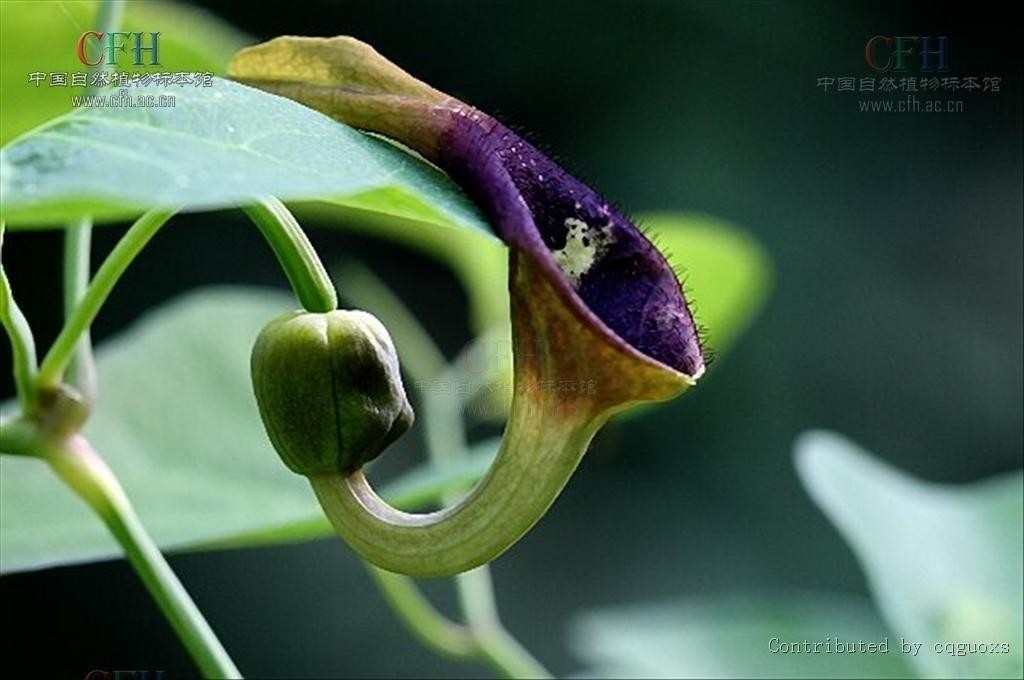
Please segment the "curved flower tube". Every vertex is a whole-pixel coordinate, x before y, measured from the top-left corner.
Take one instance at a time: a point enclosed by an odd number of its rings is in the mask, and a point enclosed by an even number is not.
[[[382,568],[415,576],[451,575],[491,561],[511,546],[540,519],[564,487],[596,432],[611,415],[635,403],[673,398],[695,382],[704,371],[704,357],[693,319],[679,282],[663,256],[641,231],[597,194],[493,118],[409,76],[365,44],[347,37],[329,39],[285,37],[239,51],[229,68],[231,77],[314,107],[350,125],[382,134],[410,147],[449,173],[473,197],[510,250],[510,287],[513,339],[514,385],[512,408],[499,454],[488,473],[460,503],[435,513],[411,514],[393,509],[377,496],[360,470],[310,474],[314,491],[336,531],[362,556]]]

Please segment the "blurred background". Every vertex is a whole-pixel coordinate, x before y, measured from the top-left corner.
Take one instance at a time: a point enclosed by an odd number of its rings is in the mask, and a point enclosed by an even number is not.
[[[564,675],[580,668],[564,641],[568,622],[581,609],[694,595],[804,589],[863,595],[867,586],[853,554],[800,486],[790,458],[794,436],[809,427],[837,429],[905,471],[936,482],[968,482],[1022,466],[1022,158],[1021,54],[1015,22],[992,8],[922,4],[823,5],[798,2],[387,2],[195,3],[260,41],[281,34],[358,36],[422,79],[505,120],[630,212],[678,208],[709,213],[740,225],[760,239],[775,265],[775,285],[765,308],[744,337],[713,366],[707,379],[685,397],[605,429],[554,509],[520,544],[492,566],[507,627],[553,671]],[[353,553],[335,539],[305,545],[178,556],[173,565],[242,669],[268,676],[474,677],[486,670],[442,660],[420,647],[388,610]],[[194,667],[124,561],[13,575],[0,580],[7,629],[2,642],[5,671],[14,676],[79,677],[91,668],[161,668],[169,678],[195,675]],[[99,342],[133,321],[144,309],[208,283],[285,284],[259,235],[234,211],[178,217],[130,270],[94,327]],[[1000,92],[966,94],[963,112],[953,114],[861,113],[854,95],[818,88],[819,77],[867,76],[863,44],[877,35],[948,36],[952,74],[1001,77]],[[305,223],[325,261],[351,256],[365,261],[396,290],[451,356],[470,337],[464,292],[448,270],[410,250]],[[58,231],[8,234],[8,268],[23,307],[44,345],[59,329],[60,243]],[[110,249],[121,229],[98,229],[93,262]],[[450,611],[454,597],[446,583],[431,582],[426,590]],[[5,370],[0,398],[14,394]]]

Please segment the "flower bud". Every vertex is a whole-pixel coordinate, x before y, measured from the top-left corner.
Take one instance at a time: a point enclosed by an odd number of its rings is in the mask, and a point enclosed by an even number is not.
[[[251,356],[251,372],[257,404],[270,440],[286,465],[295,472],[308,476],[338,472],[349,474],[373,459],[409,428],[415,418],[402,384],[396,351],[386,328],[370,313],[352,310],[336,310],[325,313],[289,312],[269,322],[258,336]]]

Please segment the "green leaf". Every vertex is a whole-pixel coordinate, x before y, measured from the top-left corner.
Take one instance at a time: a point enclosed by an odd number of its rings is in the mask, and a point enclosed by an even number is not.
[[[803,434],[796,443],[796,463],[801,478],[810,495],[838,529],[859,558],[880,609],[894,632],[923,646],[913,662],[921,674],[928,677],[1021,677],[1024,670],[1021,642],[1024,635],[1024,557],[1024,478],[1019,471],[967,485],[951,486],[923,482],[894,469],[838,435],[826,431]],[[1006,651],[966,652],[959,657],[942,646],[960,644],[1008,645]]]
[[[666,253],[683,281],[688,300],[703,330],[702,339],[713,351],[720,353],[728,349],[751,323],[771,290],[773,282],[771,262],[760,243],[744,230],[721,219],[706,215],[687,213],[653,212],[637,215],[637,222],[649,232],[657,245]]]
[[[248,362],[252,343],[265,322],[294,304],[289,297],[274,292],[223,288],[195,292],[148,313],[140,322],[97,351],[101,398],[85,433],[116,473],[159,546],[168,550],[204,549],[305,540],[332,533],[304,478],[287,471],[268,442],[251,391]],[[47,465],[37,459],[0,455],[0,571],[6,572],[113,557],[121,553],[98,519],[58,481]],[[435,502],[446,492],[477,480],[498,450],[495,440],[480,444],[465,463],[444,468],[422,467],[383,489],[383,495],[399,507],[412,508]]]
[[[584,612],[570,626],[570,647],[586,665],[582,677],[627,678],[882,678],[907,677],[908,672],[897,643],[887,633],[866,599],[802,592],[783,594],[737,594]],[[888,638],[888,650],[846,652],[826,651],[826,642],[882,644]],[[821,643],[817,653],[782,653],[781,643],[803,643]]]
[[[13,138],[50,119],[71,110],[71,95],[83,93],[84,88],[49,86],[48,81],[36,86],[29,81],[29,73],[67,73],[86,72],[90,70],[76,56],[77,41],[83,32],[93,30],[99,2],[87,0],[64,2],[29,0],[6,0],[0,4],[0,61],[4,65],[0,77],[0,101],[7,103],[0,118],[0,144],[5,144]],[[126,32],[159,32],[160,66],[138,66],[123,64],[121,69],[136,72],[154,71],[175,72],[183,71],[224,73],[233,52],[252,39],[202,10],[168,2],[126,2],[121,29]]]
[[[156,85],[128,88],[129,94],[174,95],[174,107],[128,107],[82,108],[39,127],[8,145],[0,153],[2,216],[13,227],[54,225],[87,213],[99,219],[124,218],[154,207],[206,210],[249,202],[262,195],[275,195],[283,200],[321,199],[417,221],[489,232],[487,226],[456,186],[440,171],[382,139],[368,136],[294,102],[226,80],[214,79],[212,87],[168,88]]]

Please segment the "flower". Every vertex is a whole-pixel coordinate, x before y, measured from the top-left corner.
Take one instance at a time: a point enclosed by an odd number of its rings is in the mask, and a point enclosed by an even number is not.
[[[576,179],[496,119],[413,78],[363,43],[350,37],[310,38],[285,36],[239,51],[228,70],[235,79],[297,100],[353,126],[386,135],[414,149],[449,173],[482,208],[500,239],[529,258],[539,274],[550,279],[562,301],[584,321],[601,330],[612,344],[623,343],[646,357],[695,380],[706,368],[698,332],[680,284],[664,256],[635,225],[584,183]]]
[[[322,38],[282,37],[239,51],[228,69],[233,78],[311,106],[347,124],[384,135],[408,146],[450,174],[482,209],[499,237],[509,246],[514,378],[512,409],[497,459],[472,492],[456,505],[434,513],[408,514],[391,508],[374,493],[361,471],[316,473],[308,476],[319,500],[336,531],[365,558],[383,568],[417,576],[449,575],[478,566],[502,554],[540,519],[568,481],[595,434],[611,415],[636,403],[670,399],[700,378],[706,366],[697,330],[679,282],[662,254],[635,225],[595,192],[492,117],[413,78],[363,43],[350,37]]]

